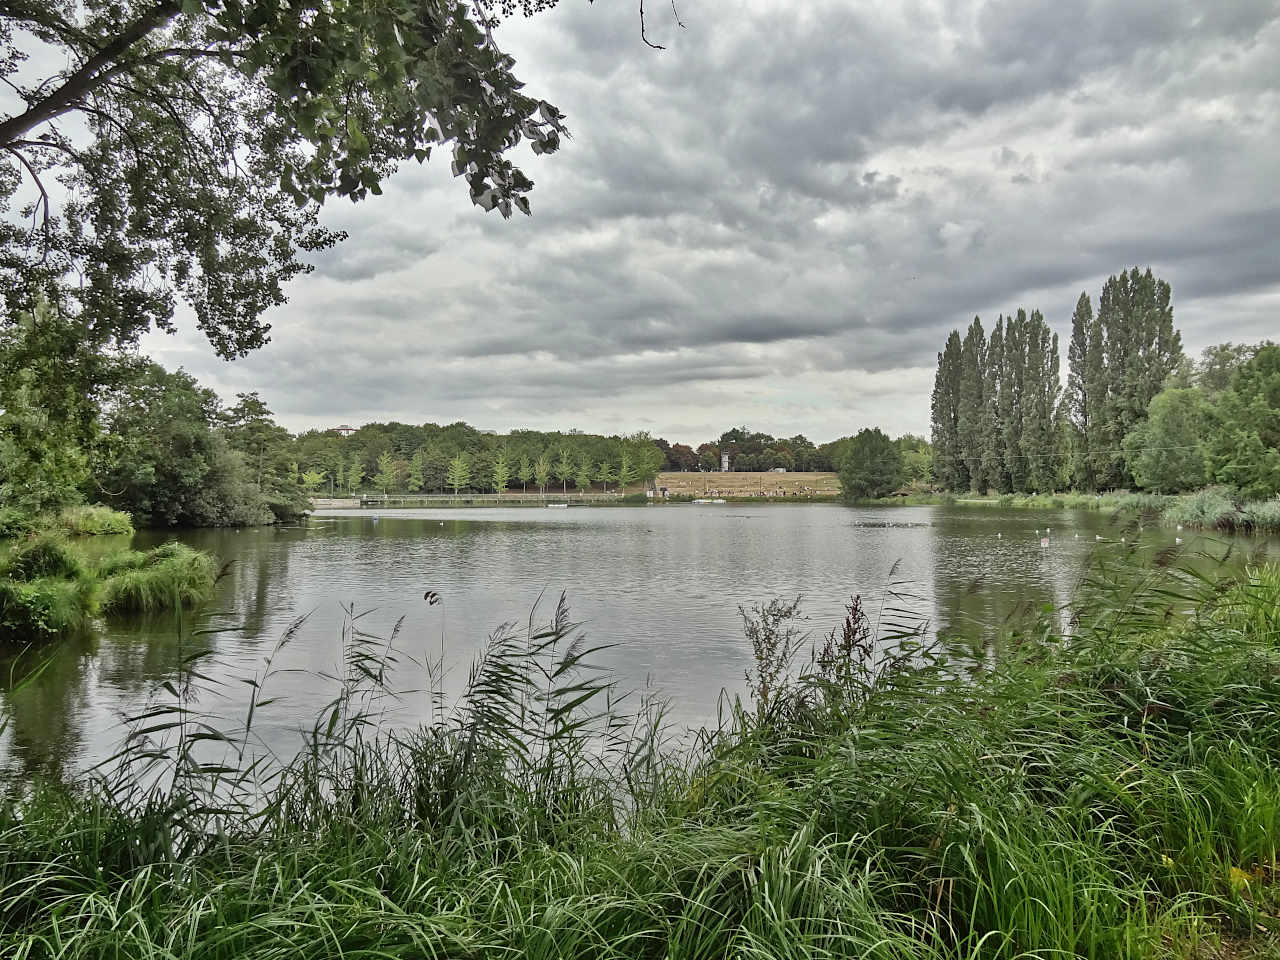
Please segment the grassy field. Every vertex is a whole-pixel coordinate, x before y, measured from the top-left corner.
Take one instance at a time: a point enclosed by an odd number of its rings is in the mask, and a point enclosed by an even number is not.
[[[669,743],[652,708],[623,711],[561,607],[545,629],[500,630],[472,673],[466,697],[416,732],[393,737],[378,731],[381,668],[396,646],[347,625],[343,689],[313,730],[311,748],[283,770],[250,760],[243,740],[202,728],[183,707],[191,685],[178,681],[139,722],[116,773],[74,786],[28,784],[0,806],[0,956],[19,958],[606,958],[692,960],[853,957],[943,960],[1039,958],[1248,958],[1273,956],[1280,922],[1280,570],[1263,566],[1221,583],[1116,559],[1085,587],[1066,637],[1048,614],[1005,639],[1000,656],[973,660],[918,646],[918,628],[894,608],[852,603],[846,620],[806,658],[789,603],[746,611],[754,697],[680,750]],[[266,707],[271,659],[250,693]]]
[[[831,472],[790,472],[786,473],[756,472],[703,473],[699,472],[664,472],[657,475],[656,486],[667,487],[668,495],[679,496],[736,498],[839,497],[840,491],[837,475]]]

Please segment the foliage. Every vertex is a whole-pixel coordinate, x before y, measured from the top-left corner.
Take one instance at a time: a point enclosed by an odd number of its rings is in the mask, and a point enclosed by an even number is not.
[[[274,516],[263,487],[278,491],[287,481],[276,477],[276,468],[287,469],[288,459],[268,451],[277,438],[264,428],[259,410],[247,416],[243,400],[231,418],[223,416],[216,396],[182,371],[171,373],[154,364],[142,364],[134,378],[109,394],[104,420],[112,442],[97,479],[110,506],[129,512],[143,526],[239,526],[270,522]],[[254,465],[250,468],[244,453],[231,447],[232,442],[254,454]]]
[[[324,482],[327,475],[325,471],[321,470],[310,470],[303,472],[301,478],[302,486],[305,493],[309,495],[316,493]]]
[[[79,575],[71,578],[45,577],[24,581],[0,577],[0,642],[15,644],[51,639],[85,629],[96,609],[96,583],[89,575]]]
[[[1232,485],[1246,498],[1266,498],[1280,493],[1280,346],[1266,344],[1258,348],[1252,357],[1232,374],[1229,385],[1218,397],[1213,407],[1214,432],[1209,444],[1209,455],[1215,481]]]
[[[100,505],[83,505],[64,509],[58,516],[56,526],[66,534],[72,536],[120,535],[131,535],[134,531],[131,518],[128,513]]]
[[[446,482],[453,490],[456,495],[461,488],[469,484],[471,476],[469,462],[465,454],[460,452],[449,462]]]
[[[297,255],[329,246],[342,236],[317,228],[316,213],[328,196],[362,200],[406,161],[424,162],[435,148],[451,147],[453,172],[465,179],[474,203],[487,210],[529,212],[530,180],[507,156],[525,141],[538,153],[555,152],[565,131],[557,108],[522,93],[510,57],[498,50],[481,7],[430,0],[387,0],[373,4],[328,4],[320,8],[270,0],[250,4],[212,0],[90,0],[81,4],[8,4],[0,36],[0,77],[16,94],[10,114],[0,117],[0,205],[17,207],[0,226],[0,277],[10,311],[29,307],[37,291],[51,291],[82,319],[85,339],[96,347],[130,343],[150,326],[171,330],[175,301],[181,295],[220,356],[238,356],[267,342],[263,312],[284,301],[283,285],[306,268]]]
[[[35,531],[35,522],[30,513],[15,507],[0,507],[0,539],[10,539],[25,536]]]
[[[17,581],[32,581],[43,578],[58,578],[69,579],[83,576],[87,571],[82,557],[59,534],[43,533],[18,542],[12,548],[0,563],[0,576]]]
[[[549,482],[551,474],[551,461],[549,455],[544,452],[536,461],[534,467],[534,475],[541,492],[545,494],[545,489]]]
[[[207,599],[213,588],[217,572],[213,557],[179,543],[173,542],[147,552],[127,551],[107,556],[99,565],[98,574],[102,578],[101,609],[109,614],[146,613],[193,607]]]
[[[1123,444],[1128,465],[1137,486],[1163,493],[1177,493],[1202,487],[1207,480],[1206,455],[1203,443],[1206,424],[1204,405],[1199,390],[1171,388],[1158,393],[1150,402],[1147,418],[1136,426],[1125,436]]]
[[[1166,522],[1208,529],[1229,529],[1234,526],[1237,513],[1236,505],[1222,488],[1207,488],[1187,497],[1180,498],[1165,508],[1163,515]]]
[[[373,478],[374,485],[385,495],[395,483],[395,471],[393,459],[389,451],[384,451],[377,459],[377,471]]]
[[[492,477],[493,488],[496,493],[501,494],[508,490],[510,478],[510,467],[505,452],[500,451],[494,461]]]
[[[899,446],[877,428],[865,428],[854,437],[840,466],[839,479],[843,497],[847,500],[884,497],[896,490],[902,485],[905,476]]]
[[[0,506],[14,507],[32,514],[56,510],[82,501],[81,489],[89,476],[89,459],[82,445],[96,436],[95,410],[71,370],[83,367],[84,351],[77,343],[62,313],[42,299],[9,326],[0,323]]]

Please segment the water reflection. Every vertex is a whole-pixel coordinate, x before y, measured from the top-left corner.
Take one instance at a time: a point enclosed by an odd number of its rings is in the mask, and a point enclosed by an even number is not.
[[[392,722],[415,723],[427,713],[423,659],[436,655],[446,636],[449,694],[461,688],[470,660],[498,623],[526,621],[540,599],[547,618],[562,590],[593,641],[615,643],[603,658],[622,688],[654,690],[669,699],[672,719],[693,724],[713,719],[718,691],[740,692],[749,657],[736,608],[775,597],[801,595],[815,637],[839,622],[849,596],[877,597],[895,582],[920,597],[912,608],[941,638],[960,638],[977,650],[1025,615],[1047,606],[1060,612],[1074,594],[1095,548],[1175,549],[1174,532],[1135,519],[1121,524],[1099,513],[952,507],[850,509],[832,505],[727,505],[648,508],[416,510],[318,516],[305,527],[182,532],[179,539],[217,554],[229,565],[208,610],[181,632],[170,617],[111,623],[90,638],[66,641],[42,652],[49,662],[32,680],[36,657],[0,659],[0,704],[11,718],[0,742],[0,761],[12,775],[67,774],[110,755],[122,737],[121,717],[140,710],[161,682],[172,679],[195,642],[208,643],[213,657],[202,666],[216,684],[195,707],[203,714],[239,724],[248,689],[243,680],[258,673],[279,636],[301,615],[309,618],[279,658],[269,694],[280,699],[259,717],[258,736],[284,754],[333,694],[340,660],[345,606],[366,614],[359,623],[377,634],[405,616],[399,645],[405,656],[393,682],[408,694],[389,715]],[[143,531],[133,545],[144,549],[175,535]],[[1260,546],[1274,551],[1276,541],[1236,541],[1237,556]],[[1218,541],[1185,533],[1181,553]],[[431,607],[421,599],[427,589],[438,591],[445,602]]]

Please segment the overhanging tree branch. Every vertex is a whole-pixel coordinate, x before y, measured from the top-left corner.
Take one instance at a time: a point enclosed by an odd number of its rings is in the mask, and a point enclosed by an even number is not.
[[[78,100],[125,67],[118,65],[112,67],[121,55],[153,31],[172,20],[180,11],[180,4],[166,0],[157,4],[91,57],[55,90],[31,106],[23,113],[0,122],[0,148],[7,148],[14,141],[23,137],[34,128],[72,109]]]

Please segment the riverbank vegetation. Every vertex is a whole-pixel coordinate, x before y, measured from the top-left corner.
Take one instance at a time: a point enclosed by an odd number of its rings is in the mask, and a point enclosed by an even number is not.
[[[1136,268],[1107,279],[1095,315],[1089,294],[1082,292],[1072,317],[1066,389],[1060,383],[1058,338],[1037,310],[998,318],[989,338],[976,317],[963,337],[953,330],[939,356],[932,402],[933,475],[940,488],[956,493],[1020,495],[1070,490],[1080,492],[1139,490],[1159,496],[1204,491],[1164,506],[1173,522],[1206,527],[1274,530],[1280,492],[1280,346],[1222,344],[1206,349],[1198,364],[1185,357],[1173,318],[1170,286],[1150,273]]]
[[[586,670],[596,651],[575,633],[562,606],[548,628],[497,631],[455,710],[438,709],[427,727],[396,735],[376,730],[382,661],[395,644],[348,629],[346,681],[298,760],[271,774],[242,750],[245,739],[200,726],[184,713],[185,683],[171,685],[179,699],[146,714],[116,769],[81,785],[34,784],[0,806],[0,946],[12,956],[249,957],[393,956],[1009,958],[1046,955],[1103,958],[1263,957],[1275,946],[1280,815],[1280,657],[1276,643],[1280,572],[1259,566],[1222,583],[1168,570],[1134,570],[1126,559],[1087,585],[1077,608],[1026,625],[977,662],[923,647],[904,604],[851,604],[846,622],[814,646],[803,670],[779,666],[807,646],[782,603],[745,612],[757,659],[752,697],[681,750],[664,740],[652,710],[624,716],[605,679]]]
[[[213,557],[178,543],[169,543],[148,551],[121,550],[91,561],[59,532],[35,533],[14,541],[0,552],[0,643],[15,645],[56,639],[88,629],[95,616],[192,608],[207,599],[212,591],[217,573]]]

